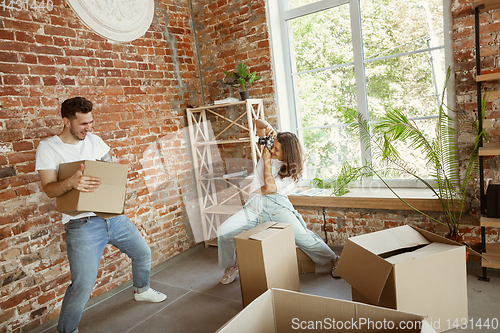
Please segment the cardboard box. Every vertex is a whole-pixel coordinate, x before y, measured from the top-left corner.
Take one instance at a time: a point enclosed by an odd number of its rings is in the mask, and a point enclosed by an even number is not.
[[[221,333],[284,333],[301,331],[328,332],[355,332],[359,333],[372,332],[416,332],[435,333],[435,331],[424,318],[424,316],[353,302],[305,294],[281,289],[270,289],[263,294],[241,311],[216,332]]]
[[[296,247],[296,251],[298,267],[299,274],[314,273],[315,271],[315,264],[309,256],[303,252],[300,248]]]
[[[128,166],[120,164],[100,161],[92,161],[87,160],[69,163],[59,164],[58,180],[63,180],[73,175],[80,167],[83,162],[85,166],[83,174],[87,176],[99,177],[101,181],[99,187],[92,192],[82,192],[74,189],[62,196],[56,198],[56,202],[57,210],[68,214],[75,214],[81,212],[112,213],[117,214],[122,214],[124,210],[125,197],[127,180]]]
[[[468,319],[466,273],[466,251],[465,246],[424,230],[407,226],[403,226],[349,238],[345,244],[337,270],[338,274],[352,286],[352,300],[365,303],[425,315],[437,331],[443,331],[453,328],[448,326],[457,320],[461,322]]]
[[[300,287],[293,226],[289,224],[272,222],[265,222],[249,230],[243,232],[235,237],[236,252],[238,261],[241,289],[243,302],[243,306],[247,306],[252,301],[270,288],[279,288],[297,291],[300,291]]]

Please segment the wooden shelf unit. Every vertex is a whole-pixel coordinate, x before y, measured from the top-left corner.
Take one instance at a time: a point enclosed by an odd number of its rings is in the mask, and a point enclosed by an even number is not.
[[[500,8],[500,1],[496,0],[473,0],[472,2],[473,6],[475,9],[477,8],[479,12],[483,12]]]
[[[482,264],[483,267],[488,268],[500,269],[500,244],[495,244],[490,243],[486,244],[486,251],[483,255]]]
[[[493,156],[500,155],[500,143],[484,143],[482,147],[479,148],[479,156]]]
[[[482,216],[480,219],[480,225],[483,227],[487,227],[500,228],[500,218],[490,218]]]
[[[211,105],[186,109],[189,128],[190,140],[201,220],[203,236],[206,246],[213,245],[217,235],[217,229],[221,223],[221,215],[231,215],[242,209],[242,205],[234,205],[234,201],[241,202],[242,195],[247,195],[252,177],[247,175],[252,173],[261,154],[261,150],[258,145],[254,125],[256,119],[264,119],[263,99],[246,99],[248,100],[231,103]],[[250,147],[250,156],[252,167],[245,175],[231,176],[217,173],[213,164],[221,160],[219,148],[224,149],[224,145],[238,145],[239,143]],[[214,120],[224,123],[223,129],[215,133],[210,123]],[[229,129],[238,129],[237,138],[232,135],[228,139],[223,136],[229,134]],[[230,194],[217,192],[222,186],[231,190]],[[248,184],[240,185],[244,180],[248,180]],[[238,112],[227,112],[234,109]],[[241,156],[241,158],[248,158],[248,156]]]
[[[500,69],[496,69],[482,74],[481,69],[480,40],[480,13],[491,10],[500,9],[500,1],[496,0],[473,0],[475,29],[476,69],[477,99],[479,126],[479,130],[483,130],[482,99],[482,83],[484,82],[500,80]],[[500,228],[500,218],[490,218],[482,216],[480,220],[482,248],[482,254],[484,258],[481,260],[482,266],[482,275],[480,279],[488,282],[487,269],[492,268],[500,269],[500,244],[495,244],[487,243],[485,228],[489,227],[496,228]],[[479,150],[479,173],[481,213],[484,215],[486,211],[485,202],[486,204],[486,198],[484,172],[484,156],[495,156],[500,155],[500,143],[484,143],[481,139],[481,146]]]

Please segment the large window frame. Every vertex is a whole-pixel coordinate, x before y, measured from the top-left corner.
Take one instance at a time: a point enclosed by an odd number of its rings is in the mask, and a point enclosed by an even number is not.
[[[297,8],[285,9],[285,0],[267,0],[268,20],[270,32],[275,85],[278,109],[278,119],[280,130],[299,134],[300,130],[296,110],[292,76],[298,73],[292,73],[290,47],[287,29],[287,22],[299,17],[335,7],[345,5],[349,6],[354,54],[354,62],[356,85],[357,108],[360,113],[366,116],[368,111],[365,70],[365,63],[373,60],[364,61],[361,26],[360,0],[322,0]],[[445,53],[445,68],[452,67],[453,63],[452,28],[451,0],[443,0],[444,47]],[[423,185],[413,180],[392,180],[388,183],[394,187],[423,187]],[[454,81],[453,76],[447,88],[447,105],[454,110],[455,98]],[[364,179],[361,186],[379,188],[384,186],[377,179]],[[370,150],[360,142],[363,163],[371,161]],[[300,185],[308,185],[310,179],[305,179]]]

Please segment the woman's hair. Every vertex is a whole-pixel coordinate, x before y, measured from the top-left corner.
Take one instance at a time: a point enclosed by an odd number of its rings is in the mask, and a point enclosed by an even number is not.
[[[92,102],[83,97],[74,97],[64,101],[61,106],[61,114],[62,118],[67,118],[72,121],[76,116],[76,112],[86,113],[91,112],[93,107]]]
[[[288,132],[278,132],[276,139],[280,142],[283,154],[283,164],[278,172],[280,179],[288,177],[292,177],[293,181],[297,182],[301,177],[303,170],[303,154],[301,146],[299,141],[296,135],[292,133]]]

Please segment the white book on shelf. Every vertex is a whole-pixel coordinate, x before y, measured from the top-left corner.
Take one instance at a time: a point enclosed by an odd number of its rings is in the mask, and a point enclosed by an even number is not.
[[[241,171],[235,172],[223,175],[222,177],[225,178],[231,178],[245,175],[247,172],[247,170],[243,170]]]

